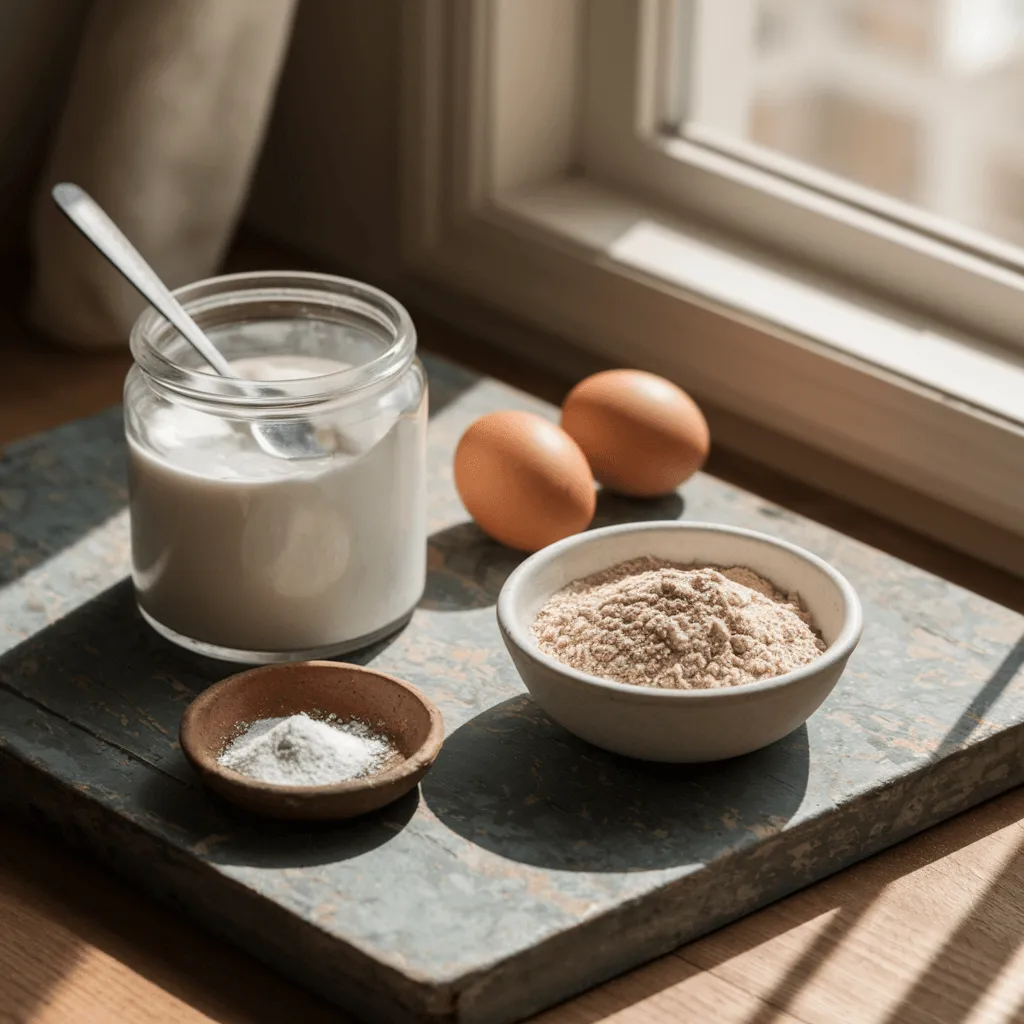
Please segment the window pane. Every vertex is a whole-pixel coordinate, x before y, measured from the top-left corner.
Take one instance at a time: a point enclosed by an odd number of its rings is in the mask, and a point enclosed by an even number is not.
[[[1024,243],[1024,4],[1019,0],[726,0],[703,0],[695,12],[698,19],[719,18],[714,33],[697,32],[690,38],[715,40],[716,60],[703,59],[703,94],[739,91],[725,117],[715,113],[723,104],[704,104],[691,112],[691,119],[959,222],[1019,244]]]

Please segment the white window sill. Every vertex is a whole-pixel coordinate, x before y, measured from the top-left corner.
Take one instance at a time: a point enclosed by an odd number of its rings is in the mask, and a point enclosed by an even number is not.
[[[728,315],[750,318],[899,376],[912,385],[930,390],[1013,425],[1024,426],[1024,355],[953,331],[822,278],[818,278],[727,239],[673,219],[641,203],[587,181],[570,179],[534,188],[502,201],[502,206],[603,256],[626,271],[637,272],[680,290],[696,301],[712,304]]]

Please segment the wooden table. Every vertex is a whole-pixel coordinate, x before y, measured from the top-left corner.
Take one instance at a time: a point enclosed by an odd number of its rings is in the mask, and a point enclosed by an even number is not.
[[[771,1022],[944,1022],[1024,1021],[1024,792],[1016,791],[543,1015],[543,1024],[657,1024],[661,1021],[760,1024]],[[18,826],[0,824],[0,1021],[49,1022],[338,1021],[339,1013],[94,867]],[[8,315],[0,324],[5,371],[0,388],[0,443],[94,411],[117,401],[128,358],[123,354],[90,357],[48,349]],[[1024,608],[1024,584],[728,453],[717,453],[711,471],[1017,608]],[[477,342],[423,320],[423,344],[557,401],[563,386],[507,358],[482,352]]]

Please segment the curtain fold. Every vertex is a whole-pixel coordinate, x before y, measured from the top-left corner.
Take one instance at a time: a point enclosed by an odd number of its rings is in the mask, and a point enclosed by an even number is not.
[[[95,197],[172,288],[212,274],[219,265],[242,210],[264,132],[286,48],[296,0],[94,0],[89,4],[65,101],[54,135],[49,158],[37,182],[31,213],[32,290],[28,312],[33,324],[59,342],[85,349],[123,346],[143,301],[57,211],[48,193],[55,182],[75,181]],[[60,8],[68,17],[82,14],[63,3]]]

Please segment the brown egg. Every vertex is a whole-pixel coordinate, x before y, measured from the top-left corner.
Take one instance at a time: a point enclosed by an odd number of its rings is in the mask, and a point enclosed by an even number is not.
[[[575,442],[559,426],[523,410],[488,414],[475,421],[462,436],[454,457],[454,480],[461,499],[478,526],[495,540],[518,550],[531,552],[587,528],[594,515],[596,499],[594,479],[586,459]]]
[[[574,387],[563,404],[561,424],[585,453],[596,479],[607,488],[627,496],[650,497],[669,493],[701,468],[708,454],[710,441],[707,423],[697,404],[675,384],[656,375],[639,370],[621,369],[601,372],[587,378]]]

